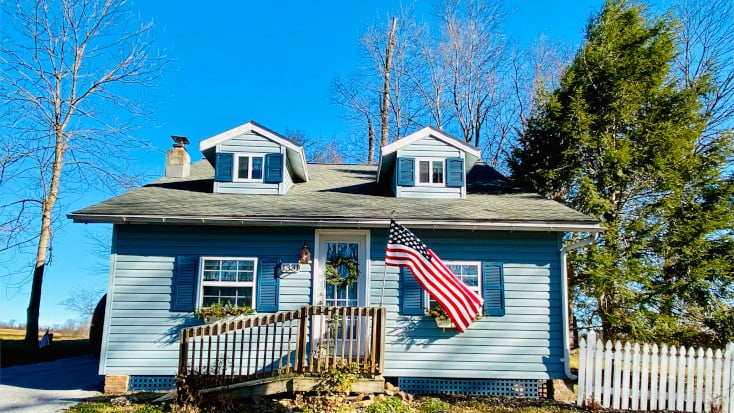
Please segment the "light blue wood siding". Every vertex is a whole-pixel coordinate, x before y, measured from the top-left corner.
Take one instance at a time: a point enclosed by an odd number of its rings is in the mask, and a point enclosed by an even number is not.
[[[202,323],[190,313],[171,312],[171,286],[175,255],[217,256],[246,256],[296,262],[304,240],[311,244],[314,237],[313,229],[245,228],[123,225],[115,227],[108,305],[111,310],[107,315],[106,333],[108,338],[102,355],[101,374],[149,375],[175,375],[178,362],[178,334],[181,328]],[[290,310],[299,308],[310,301],[310,265],[304,265],[299,273],[289,275],[280,282],[280,310]]]
[[[281,188],[281,194],[286,194],[294,184],[292,176],[292,166],[289,158],[286,156],[284,156],[286,165],[285,170],[283,176],[283,182],[280,184]]]
[[[431,137],[427,137],[416,141],[398,150],[397,157],[426,158],[440,158],[463,157],[463,152],[437,139]],[[414,186],[405,186],[395,185],[393,186],[396,197],[411,198],[427,198],[458,199],[465,198],[466,194],[465,186],[460,187],[428,186],[421,185],[416,182]],[[418,170],[418,165],[415,165],[415,169]],[[443,177],[445,182],[446,176]]]
[[[563,377],[560,272],[557,234],[551,233],[522,233],[413,230],[444,261],[459,260],[503,262],[504,268],[506,315],[498,317],[485,316],[471,325],[464,334],[437,328],[430,316],[408,316],[400,313],[399,268],[387,267],[383,296],[382,286],[387,229],[371,230],[369,298],[371,305],[383,304],[387,309],[385,376],[421,377],[546,379]],[[313,251],[314,229],[195,227],[157,225],[116,225],[114,235],[106,346],[103,350],[102,374],[172,375],[176,373],[178,358],[178,333],[181,328],[199,323],[191,313],[170,312],[171,284],[175,255],[215,256],[246,256],[295,262],[304,240]],[[292,310],[311,303],[311,267],[305,264],[299,272],[283,278],[280,285],[280,310]]]
[[[234,137],[216,146],[217,152],[237,153],[244,154],[251,153],[256,154],[279,153],[285,154],[285,149],[275,142],[265,138],[253,132],[247,132]],[[214,192],[221,193],[244,194],[270,194],[275,195],[285,193],[292,183],[292,179],[284,177],[284,183],[244,182],[214,182]],[[284,184],[286,179],[290,180],[291,184]],[[286,170],[283,175],[289,175],[290,171]]]
[[[415,233],[444,261],[459,260],[503,262],[506,297],[506,313],[503,317],[485,316],[473,323],[463,335],[451,329],[444,331],[436,327],[430,316],[408,316],[400,314],[399,269],[388,266],[383,304],[388,308],[386,342],[385,376],[452,378],[545,379],[563,377],[562,326],[558,242],[555,234],[505,233],[472,233],[419,231]],[[372,231],[372,305],[380,304],[386,231]]]

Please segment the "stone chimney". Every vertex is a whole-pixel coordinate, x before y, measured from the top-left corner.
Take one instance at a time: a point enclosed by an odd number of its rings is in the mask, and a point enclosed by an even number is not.
[[[182,136],[172,136],[174,143],[173,148],[167,150],[165,176],[168,178],[184,178],[189,176],[190,172],[190,157],[184,146],[190,143],[187,138]]]

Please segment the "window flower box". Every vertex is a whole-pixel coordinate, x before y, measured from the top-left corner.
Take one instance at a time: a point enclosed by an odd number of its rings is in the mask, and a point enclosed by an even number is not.
[[[453,323],[450,319],[444,319],[437,317],[434,320],[436,324],[437,327],[442,329],[443,330],[447,329],[447,328],[451,329],[455,329],[456,328]]]
[[[437,327],[443,330],[449,328],[453,329],[456,328],[453,323],[443,309],[439,305],[434,305],[428,312],[434,319]]]
[[[195,314],[197,318],[202,319],[207,323],[211,323],[233,317],[254,314],[254,310],[248,306],[233,306],[228,303],[224,305],[218,303],[209,307],[202,307],[196,310]]]

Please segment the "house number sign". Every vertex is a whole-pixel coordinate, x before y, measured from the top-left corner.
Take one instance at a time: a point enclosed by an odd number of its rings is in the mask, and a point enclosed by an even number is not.
[[[281,266],[281,272],[284,273],[297,273],[300,269],[300,264],[298,263],[282,263]]]

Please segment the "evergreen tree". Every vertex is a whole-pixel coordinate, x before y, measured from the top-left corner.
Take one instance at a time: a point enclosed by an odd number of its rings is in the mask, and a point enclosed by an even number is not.
[[[710,325],[727,325],[731,301],[732,182],[721,176],[727,157],[731,156],[731,142],[722,138],[723,145],[709,145],[703,151],[697,145],[707,118],[700,99],[710,88],[705,77],[694,83],[676,82],[671,72],[676,51],[674,23],[667,19],[649,19],[643,6],[620,0],[609,0],[587,27],[586,42],[564,74],[559,89],[538,96],[538,109],[529,119],[509,165],[515,180],[601,220],[606,230],[595,245],[571,257],[573,273],[569,275],[576,303],[592,303],[586,324],[598,322],[607,338],[626,336],[640,339],[673,338],[687,344]],[[713,320],[701,314],[710,314],[713,307],[723,315]]]

